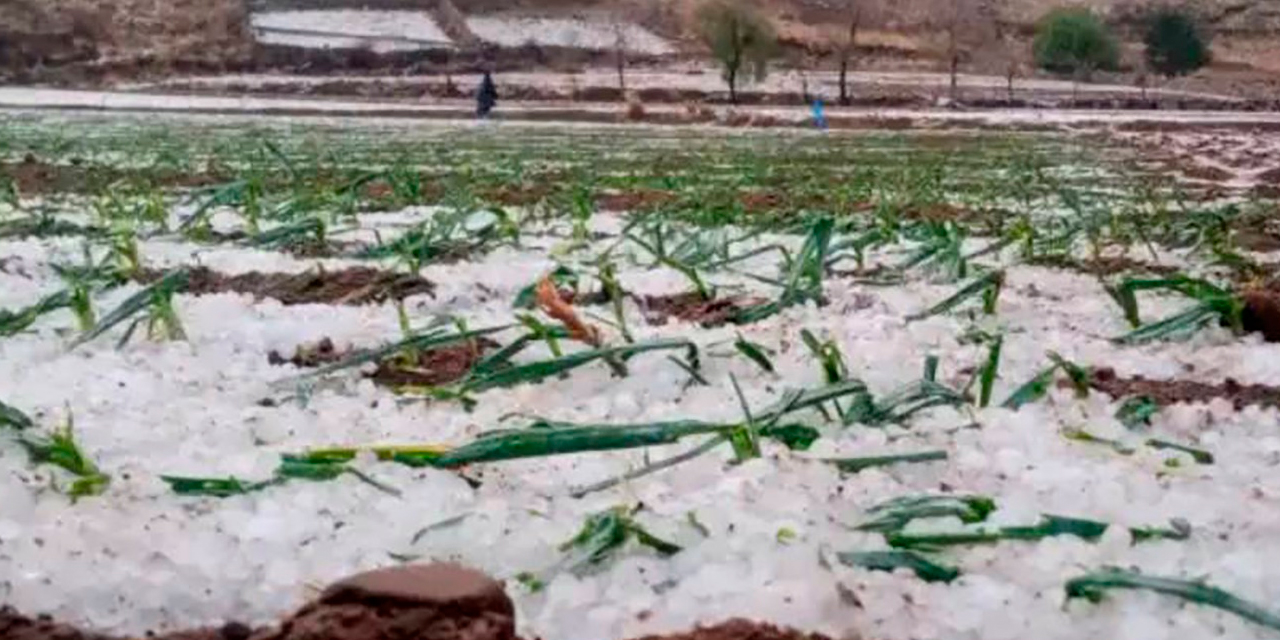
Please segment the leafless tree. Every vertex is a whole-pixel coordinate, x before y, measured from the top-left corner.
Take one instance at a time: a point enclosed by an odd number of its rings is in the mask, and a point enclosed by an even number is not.
[[[818,4],[823,8],[837,12],[840,20],[828,32],[828,38],[838,59],[839,69],[839,103],[848,106],[852,100],[848,87],[848,74],[855,62],[858,36],[862,30],[875,27],[887,19],[889,11],[887,3],[892,0],[818,0]]]
[[[990,3],[987,9],[992,12],[990,26],[987,31],[991,37],[984,43],[974,43],[978,45],[971,55],[981,61],[983,67],[999,73],[1005,79],[1006,97],[1011,103],[1014,99],[1014,82],[1024,70],[1026,57],[1029,53],[1025,44],[1018,39],[1015,27],[999,18],[997,5]]]
[[[1135,64],[1134,82],[1140,89],[1142,102],[1146,103],[1148,99],[1148,90],[1150,82],[1150,72],[1148,63],[1145,56],[1142,56]]]
[[[626,89],[625,70],[627,63],[626,53],[628,44],[627,37],[627,24],[619,20],[614,22],[612,26],[614,35],[615,61],[620,95],[626,96]]]
[[[945,52],[950,79],[950,98],[954,103],[958,94],[958,74],[961,63],[976,52],[988,46],[996,39],[998,24],[998,0],[941,0],[942,5],[935,15],[936,23],[943,33],[945,40]]]

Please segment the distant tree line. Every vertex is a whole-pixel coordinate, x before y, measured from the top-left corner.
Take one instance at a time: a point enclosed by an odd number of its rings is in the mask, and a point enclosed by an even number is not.
[[[841,18],[827,36],[839,70],[839,102],[847,105],[853,100],[848,86],[849,72],[856,66],[860,35],[867,30],[886,27],[895,20],[926,28],[942,36],[941,46],[950,79],[951,99],[955,99],[963,66],[979,60],[1000,70],[1006,79],[1009,95],[1013,96],[1014,83],[1028,57],[1038,69],[1086,81],[1097,71],[1116,71],[1120,66],[1121,50],[1119,37],[1106,21],[1087,7],[1066,6],[1049,11],[1037,24],[1029,56],[1019,42],[1013,25],[1002,22],[1008,0],[810,0]],[[770,62],[780,54],[775,28],[767,15],[751,0],[705,0],[697,12],[698,35],[717,62],[735,104],[742,84],[765,79]],[[1139,76],[1144,77],[1148,71],[1169,77],[1191,73],[1210,62],[1209,36],[1192,5],[1162,4],[1157,1],[1143,11],[1140,37],[1145,49]]]

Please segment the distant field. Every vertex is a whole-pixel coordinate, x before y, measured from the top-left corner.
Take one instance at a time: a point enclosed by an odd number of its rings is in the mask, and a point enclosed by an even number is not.
[[[1279,625],[1280,573],[1266,569],[1280,551],[1280,490],[1273,473],[1280,451],[1280,301],[1274,195],[1258,172],[1275,135],[1257,130],[832,132],[283,118],[2,112],[0,122],[0,598],[7,605],[113,633],[160,632],[237,620],[265,624],[312,597],[316,586],[367,568],[437,560],[463,561],[503,580],[518,609],[521,635],[555,640],[618,640],[741,616],[849,638],[1263,639]],[[1218,164],[1191,172],[1180,149]]]

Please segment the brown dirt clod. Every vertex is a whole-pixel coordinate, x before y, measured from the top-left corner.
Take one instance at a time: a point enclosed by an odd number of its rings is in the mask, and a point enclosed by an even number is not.
[[[600,210],[611,211],[621,211],[626,212],[646,209],[669,202],[675,198],[671,193],[654,189],[642,189],[636,189],[602,194],[597,197],[597,205]]]
[[[21,194],[28,195],[67,192],[72,193],[92,193],[113,183],[124,182],[135,184],[150,184],[156,187],[198,187],[216,183],[217,177],[202,173],[186,173],[175,171],[160,172],[141,169],[130,169],[99,165],[88,166],[73,164],[66,165],[45,163],[29,153],[21,162],[0,163],[0,175],[11,179]]]
[[[514,606],[500,584],[481,573],[451,563],[387,568],[357,575],[332,585],[315,601],[305,606],[283,623],[277,631],[255,636],[253,640],[515,640],[515,617]]]
[[[687,322],[697,323],[704,327],[724,326],[740,309],[760,301],[753,299],[744,299],[740,297],[730,297],[705,300],[696,292],[657,296],[645,296],[639,299],[640,305],[647,322],[652,325],[663,325],[671,318]]]
[[[1256,288],[1244,291],[1241,295],[1244,302],[1242,317],[1243,328],[1247,331],[1261,333],[1267,342],[1280,342],[1280,291],[1269,288]]]
[[[500,583],[477,571],[453,563],[439,563],[428,565],[415,565],[380,569],[358,574],[329,586],[322,594],[320,600],[325,603],[380,600],[453,607],[474,607],[480,611],[499,611],[514,616],[514,610]]]
[[[404,274],[364,267],[355,267],[333,271],[311,271],[300,274],[268,273],[253,272],[232,276],[216,272],[204,267],[189,269],[189,283],[186,292],[192,295],[205,295],[231,292],[251,295],[258,299],[269,298],[275,299],[285,305],[317,304],[362,305],[402,299],[417,294],[433,295],[435,284],[415,274]],[[164,271],[146,271],[137,279],[144,283],[154,282],[164,276]]]
[[[659,636],[647,636],[635,640],[831,640],[826,636],[814,633],[805,633],[792,629],[783,628],[773,625],[741,619],[732,619],[719,624],[707,626],[700,626],[688,632]]]
[[[499,346],[496,342],[481,338],[468,343],[419,352],[417,362],[407,363],[399,358],[390,358],[379,363],[377,368],[371,376],[375,383],[390,387],[417,386],[428,387],[444,385],[458,380],[467,375],[486,351]]]
[[[410,362],[403,356],[392,356],[378,362],[377,367],[369,376],[375,383],[389,387],[418,386],[439,386],[459,380],[467,374],[484,354],[501,345],[487,338],[478,338],[467,343],[427,350],[419,351],[416,360]],[[278,351],[270,351],[267,358],[270,364],[278,366],[290,364],[300,368],[315,368],[341,361],[351,353],[349,348],[339,350],[330,338],[325,337],[316,342],[299,345],[292,357],[286,358]]]

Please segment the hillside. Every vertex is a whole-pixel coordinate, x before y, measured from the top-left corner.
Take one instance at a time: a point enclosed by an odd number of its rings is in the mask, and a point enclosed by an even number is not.
[[[549,15],[578,12],[613,12],[644,16],[659,14],[680,15],[689,13],[694,0],[453,0],[453,4],[464,13],[516,12]],[[1226,34],[1273,35],[1280,32],[1280,3],[1273,0],[1197,0],[1194,4],[1215,31]],[[432,7],[438,0],[248,0],[254,10],[349,8],[405,9]],[[778,16],[815,24],[823,23],[837,18],[839,12],[828,7],[841,5],[840,0],[762,0],[761,4]],[[1004,0],[1001,8],[1004,19],[1012,23],[1029,26],[1048,10],[1065,3],[1054,0]],[[1136,0],[1081,0],[1071,3],[1089,6],[1120,21],[1127,21],[1147,3]],[[917,9],[928,11],[931,5],[939,5],[947,0],[924,0]],[[898,8],[912,2],[892,2]]]
[[[317,74],[329,69],[402,68],[431,71],[422,64],[443,62],[437,55],[398,54],[375,61],[358,51],[309,51],[256,44],[247,22],[252,13],[306,9],[396,9],[428,12],[462,50],[451,59],[466,60],[476,41],[465,25],[465,17],[497,14],[506,17],[623,19],[671,41],[684,55],[699,56],[702,52],[692,33],[697,0],[69,0],[52,4],[32,0],[8,0],[0,5],[0,76],[20,81],[51,80],[66,84],[130,76],[235,70],[269,71],[306,68]],[[1196,5],[1215,34],[1216,73],[1227,73],[1234,81],[1265,82],[1280,69],[1280,1],[1200,0]],[[910,0],[893,4],[892,17],[863,31],[862,44],[871,53],[887,54],[885,61],[864,56],[863,64],[886,69],[934,64],[939,55],[938,35],[922,27],[922,19],[948,0]],[[840,29],[842,0],[762,0],[762,4],[777,22],[794,61],[810,59],[822,46],[823,34]],[[1027,34],[1040,15],[1060,3],[1053,0],[1003,0],[1001,21]],[[513,54],[504,68],[533,68],[557,63],[591,64],[594,57],[570,50]],[[1134,23],[1142,5],[1136,0],[1086,0],[1132,39]]]

